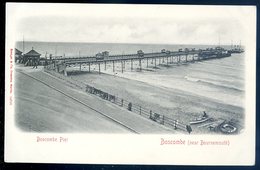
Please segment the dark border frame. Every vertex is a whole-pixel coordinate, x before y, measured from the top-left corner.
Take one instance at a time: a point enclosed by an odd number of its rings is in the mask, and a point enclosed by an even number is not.
[[[260,70],[258,66],[260,67],[260,62],[259,57],[260,51],[259,42],[258,44],[260,38],[259,34],[260,20],[259,22],[260,14],[259,10],[260,4],[260,0],[194,0],[89,0],[81,1],[77,0],[57,1],[58,0],[50,1],[40,1],[38,0],[34,1],[30,0],[24,2],[29,2],[68,3],[92,3],[129,4],[167,4],[171,5],[175,4],[190,5],[248,5],[257,7],[257,32],[256,65],[256,149],[256,159],[255,166],[178,166],[162,165],[158,166],[150,165],[109,165],[77,164],[56,164],[16,163],[4,163],[4,104],[5,96],[4,98],[5,76],[5,11],[5,5],[6,1],[3,2],[1,0],[1,21],[0,19],[2,33],[0,37],[0,50],[1,54],[0,65],[0,106],[0,152],[1,150],[0,159],[0,169],[24,169],[28,170],[33,169],[42,169],[46,170],[51,169],[69,169],[81,169],[100,170],[111,169],[115,170],[120,169],[132,169],[157,170],[186,169],[217,169],[240,170],[255,170],[260,169],[259,162],[259,142],[260,144],[259,135],[259,122],[260,102],[259,98],[260,94],[258,87],[259,81]],[[16,2],[14,1],[7,1],[8,2]]]

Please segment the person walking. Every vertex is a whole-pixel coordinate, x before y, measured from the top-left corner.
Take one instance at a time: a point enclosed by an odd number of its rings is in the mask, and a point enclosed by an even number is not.
[[[37,59],[32,59],[33,68],[36,68],[37,69],[38,62]]]
[[[132,109],[132,103],[130,101],[128,105],[128,110],[131,111]]]
[[[208,117],[208,116],[204,110],[203,113],[203,117]]]
[[[34,69],[36,67],[35,60],[36,59],[32,59],[32,64]]]
[[[192,133],[192,129],[190,125],[186,125],[186,129],[190,135],[191,131]]]

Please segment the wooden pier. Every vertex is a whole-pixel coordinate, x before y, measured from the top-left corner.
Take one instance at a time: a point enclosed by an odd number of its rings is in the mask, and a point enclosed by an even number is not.
[[[67,67],[75,66],[79,66],[79,71],[81,71],[83,65],[88,67],[88,71],[91,72],[91,65],[98,65],[98,72],[101,73],[101,65],[104,65],[104,70],[108,69],[107,68],[107,64],[112,64],[112,69],[115,73],[115,66],[118,62],[121,66],[121,72],[123,73],[125,70],[125,63],[130,61],[131,69],[133,71],[133,62],[138,62],[138,70],[142,71],[144,66],[142,64],[146,63],[146,68],[148,68],[151,60],[152,67],[156,68],[159,65],[163,64],[167,66],[174,63],[185,63],[206,60],[215,58],[219,58],[228,57],[232,54],[226,50],[222,48],[217,48],[213,49],[198,50],[192,49],[193,50],[177,51],[167,51],[163,49],[161,52],[145,53],[141,50],[137,51],[137,54],[114,55],[108,55],[108,52],[104,52],[105,56],[99,53],[95,56],[91,57],[80,57],[60,58],[51,60],[46,67],[50,69],[56,70],[58,72],[63,72],[67,76]]]

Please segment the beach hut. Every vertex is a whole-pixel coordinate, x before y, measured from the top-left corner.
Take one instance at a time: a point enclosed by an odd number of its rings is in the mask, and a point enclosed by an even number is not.
[[[33,48],[32,46],[32,50],[25,54],[24,54],[23,58],[24,60],[24,64],[27,66],[31,66],[35,63],[38,63],[40,58],[41,54],[40,54],[33,49]]]
[[[24,53],[19,50],[15,48],[15,62],[19,62],[20,63],[22,59],[22,53]]]

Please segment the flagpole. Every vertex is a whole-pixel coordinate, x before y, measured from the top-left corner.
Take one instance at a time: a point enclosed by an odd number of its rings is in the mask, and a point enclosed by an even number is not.
[[[24,50],[24,34],[23,37],[23,55],[25,51]]]

